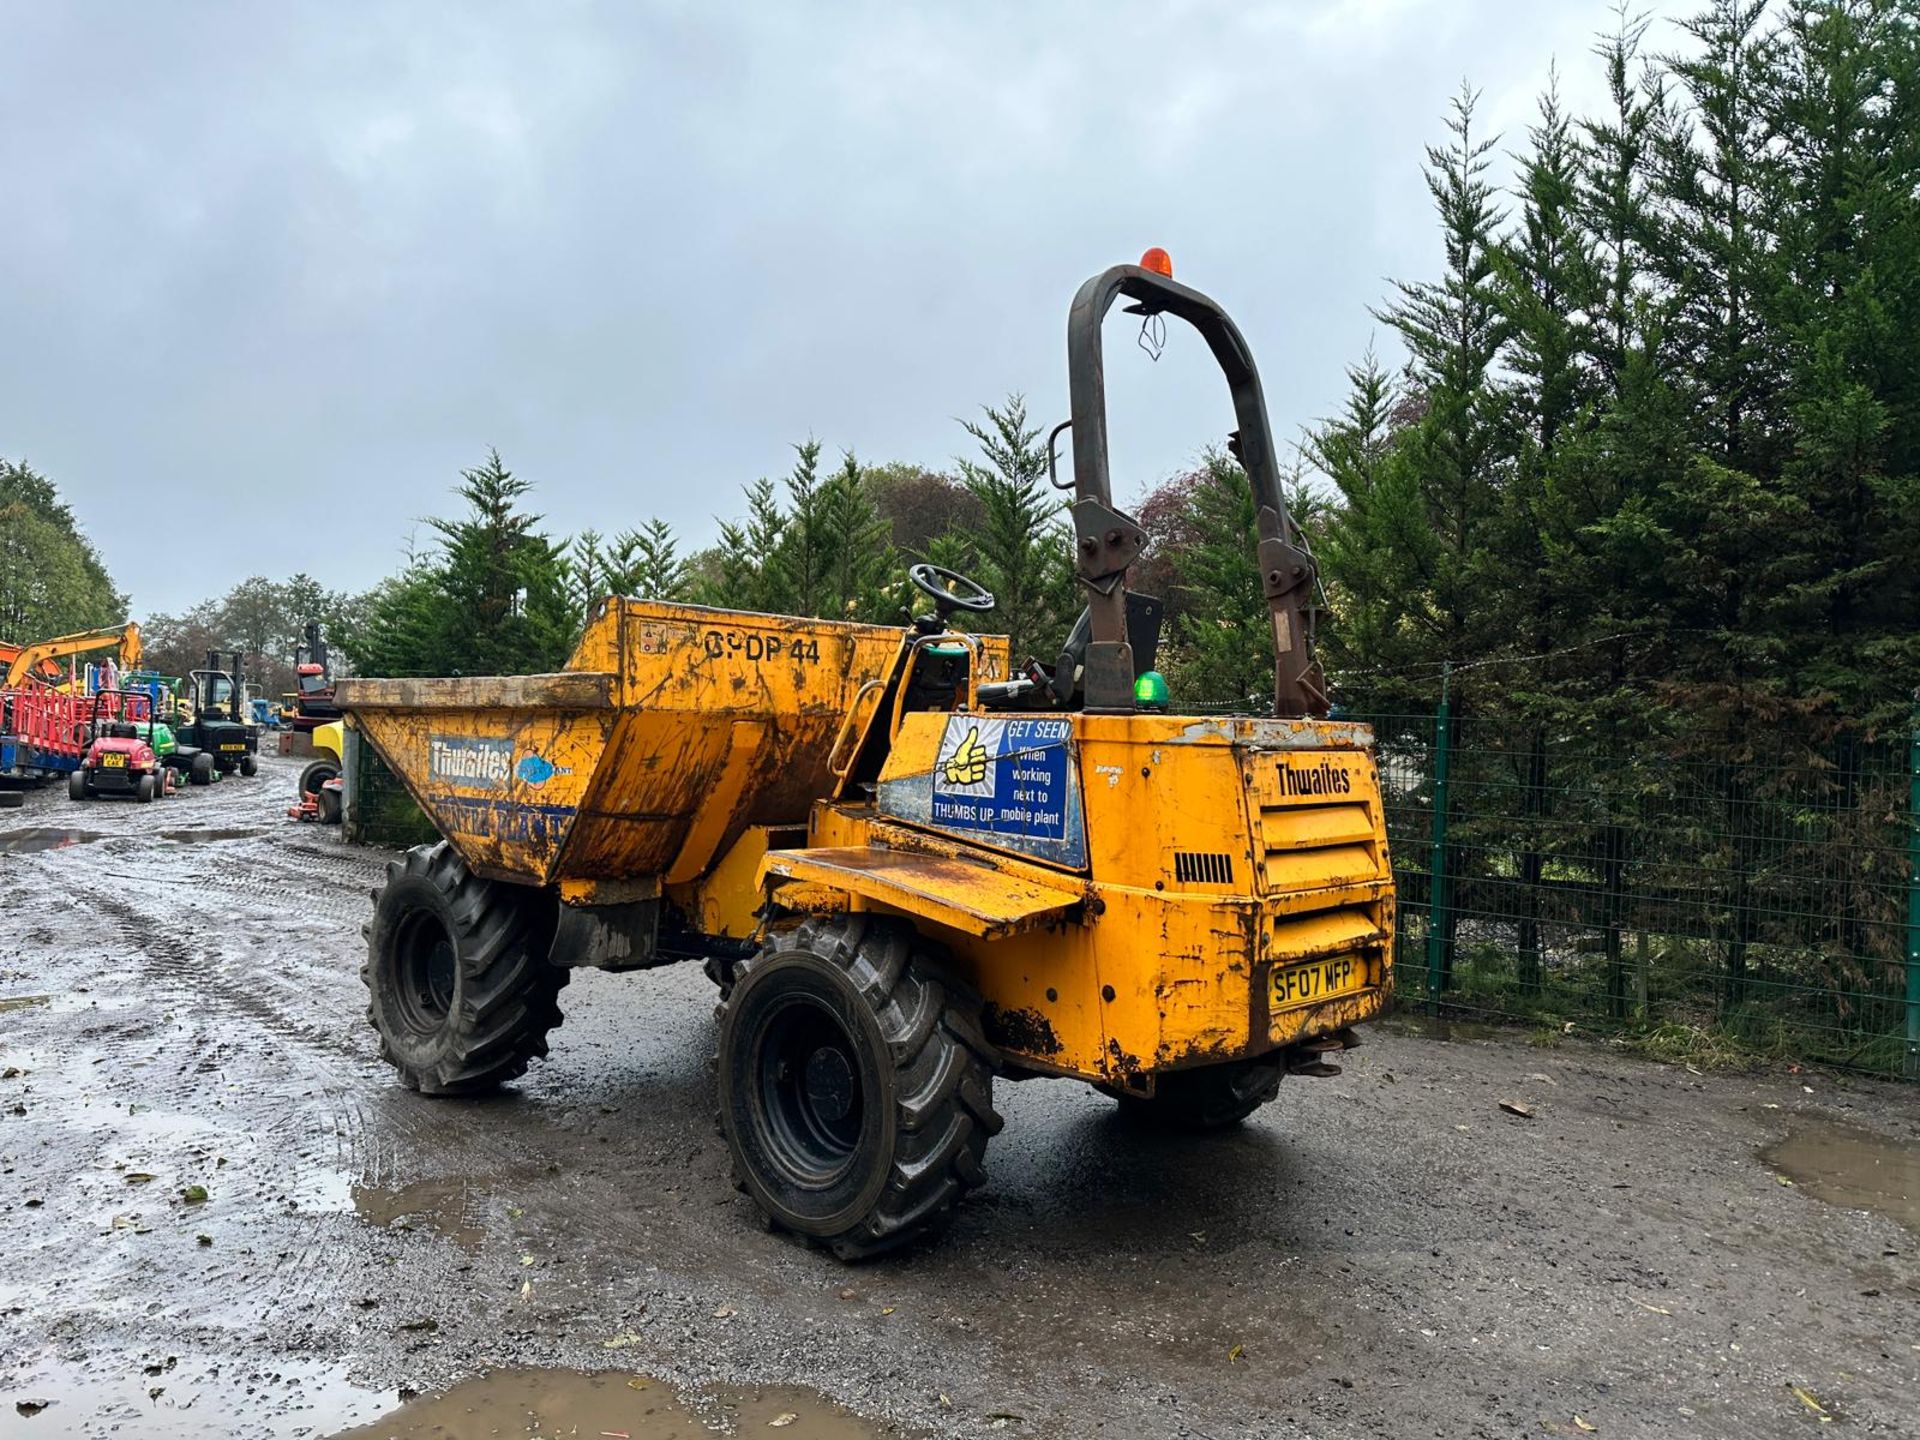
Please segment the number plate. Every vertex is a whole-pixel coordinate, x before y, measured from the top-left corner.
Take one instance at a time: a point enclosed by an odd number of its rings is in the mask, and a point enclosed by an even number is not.
[[[222,743],[218,748],[223,752],[237,752],[246,750],[245,742],[239,743]]]
[[[127,764],[127,757],[124,753],[110,752],[101,755],[101,766],[108,768],[125,768]]]
[[[1305,1006],[1365,990],[1371,983],[1371,966],[1360,956],[1348,955],[1328,958],[1275,969],[1270,973],[1271,1009],[1277,1011]]]

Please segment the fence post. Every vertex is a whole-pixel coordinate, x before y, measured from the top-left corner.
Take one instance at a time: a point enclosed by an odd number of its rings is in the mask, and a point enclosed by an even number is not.
[[[1911,721],[1909,759],[1908,860],[1909,865],[1905,981],[1906,1072],[1909,1077],[1920,1078],[1920,690],[1915,690],[1915,710]]]
[[[362,750],[363,741],[356,725],[349,723],[342,725],[342,835],[348,843],[357,844],[364,843],[364,836],[361,791],[365,768]]]
[[[1446,936],[1450,920],[1450,889],[1447,844],[1451,734],[1450,711],[1450,662],[1443,664],[1441,697],[1435,720],[1434,793],[1430,854],[1429,912],[1426,938],[1428,994],[1435,997],[1445,989],[1450,967],[1446,963]]]

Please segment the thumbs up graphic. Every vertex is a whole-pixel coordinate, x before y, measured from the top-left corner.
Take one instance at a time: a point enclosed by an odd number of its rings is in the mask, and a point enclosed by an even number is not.
[[[978,725],[971,728],[963,741],[943,764],[943,777],[948,784],[961,786],[981,784],[986,778],[989,754],[979,735]]]

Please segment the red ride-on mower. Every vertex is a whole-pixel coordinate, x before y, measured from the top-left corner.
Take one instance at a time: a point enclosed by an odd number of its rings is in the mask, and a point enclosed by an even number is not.
[[[120,795],[145,804],[168,793],[169,776],[156,747],[162,739],[153,712],[151,696],[144,692],[110,690],[98,692],[93,698],[92,719],[88,728],[92,738],[81,766],[69,775],[69,798],[78,801],[98,796]]]
[[[303,790],[298,804],[288,808],[288,818],[324,824],[337,824],[341,822],[343,811],[343,779],[336,774],[322,780],[315,790]]]

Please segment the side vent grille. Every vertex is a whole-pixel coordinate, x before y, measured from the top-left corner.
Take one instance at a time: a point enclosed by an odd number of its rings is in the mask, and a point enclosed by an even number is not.
[[[1224,885],[1233,883],[1231,856],[1225,853],[1195,852],[1176,852],[1174,854],[1176,881],[1183,883],[1214,884]]]

